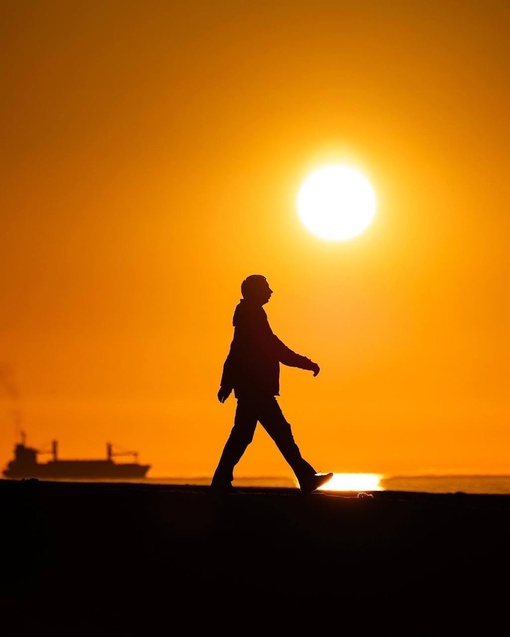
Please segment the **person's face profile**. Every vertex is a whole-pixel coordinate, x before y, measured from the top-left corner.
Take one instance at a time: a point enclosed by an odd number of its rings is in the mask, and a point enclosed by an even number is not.
[[[270,287],[268,283],[264,280],[259,289],[258,292],[257,297],[258,295],[258,300],[263,304],[267,303],[269,300],[273,292]]]

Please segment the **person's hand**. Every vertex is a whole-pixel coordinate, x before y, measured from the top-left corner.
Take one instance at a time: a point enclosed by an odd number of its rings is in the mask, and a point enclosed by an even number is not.
[[[319,374],[320,370],[320,368],[318,364],[314,363],[312,363],[312,367],[311,371],[313,372],[313,376],[315,377]]]
[[[224,403],[227,398],[228,398],[232,390],[231,389],[227,389],[220,387],[220,388],[217,395],[218,396],[218,400],[222,403]]]

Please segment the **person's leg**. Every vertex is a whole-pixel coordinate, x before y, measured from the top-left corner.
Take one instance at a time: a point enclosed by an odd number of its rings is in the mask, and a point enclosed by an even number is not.
[[[212,479],[211,486],[220,489],[229,489],[233,480],[233,474],[234,468],[241,458],[249,444],[252,442],[257,422],[257,416],[253,408],[253,403],[250,401],[238,399],[234,421],[234,425],[224,447],[218,464]]]
[[[259,401],[258,420],[273,440],[285,459],[292,469],[300,485],[307,483],[312,480],[316,473],[314,467],[303,458],[292,433],[291,426],[286,420],[275,397],[269,396]]]

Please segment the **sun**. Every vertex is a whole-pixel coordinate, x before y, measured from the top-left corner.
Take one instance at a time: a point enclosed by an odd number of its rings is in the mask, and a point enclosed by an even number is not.
[[[334,164],[325,166],[315,171],[307,177],[300,187],[297,199],[297,207],[299,216],[306,227],[314,234],[321,238],[331,240],[345,240],[355,237],[365,230],[371,223],[375,214],[376,206],[376,198],[374,190],[366,177],[356,170],[348,166],[340,164]]]

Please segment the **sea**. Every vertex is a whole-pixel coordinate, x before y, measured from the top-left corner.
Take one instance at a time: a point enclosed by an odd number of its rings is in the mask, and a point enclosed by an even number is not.
[[[408,476],[385,476],[377,474],[345,474],[337,473],[323,489],[342,492],[377,491],[393,491],[435,493],[455,493],[478,494],[510,495],[510,475],[430,475]],[[241,488],[253,487],[258,488],[296,488],[296,482],[286,477],[255,477],[240,477],[234,480],[233,486]],[[210,478],[200,477],[191,478],[173,477],[149,477],[141,481],[145,484],[206,486],[210,484]]]

